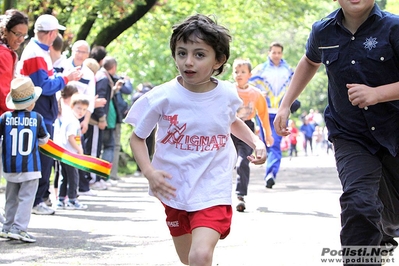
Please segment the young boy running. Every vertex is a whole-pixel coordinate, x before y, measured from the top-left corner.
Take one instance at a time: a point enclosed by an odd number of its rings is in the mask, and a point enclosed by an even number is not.
[[[242,106],[237,110],[237,115],[254,133],[255,129],[255,124],[253,120],[257,114],[265,130],[266,144],[269,146],[273,145],[273,139],[269,119],[268,109],[266,101],[260,90],[248,83],[249,78],[250,80],[252,67],[250,61],[246,59],[236,59],[233,64],[233,76],[237,90],[239,96],[243,102]],[[246,209],[244,198],[247,194],[250,177],[250,173],[249,160],[246,158],[253,153],[253,149],[243,141],[232,135],[232,139],[236,148],[238,156],[238,160],[236,166],[237,178],[236,191],[238,202],[236,209],[237,211],[242,212]]]
[[[152,89],[134,103],[125,120],[135,126],[131,139],[131,145],[136,161],[140,166],[142,173],[149,181],[150,194],[158,198],[165,208],[166,222],[172,236],[176,250],[182,263],[192,265],[212,265],[213,251],[219,239],[223,239],[229,234],[232,216],[232,173],[236,160],[236,152],[230,136],[231,133],[246,142],[256,153],[247,159],[256,164],[265,163],[266,151],[264,143],[236,115],[237,110],[242,103],[233,85],[229,82],[216,79],[212,75],[221,73],[230,54],[229,47],[231,38],[227,29],[217,24],[207,16],[197,14],[174,26],[170,42],[171,53],[179,72],[176,78]],[[146,144],[146,139],[157,125],[156,147],[151,163]]]

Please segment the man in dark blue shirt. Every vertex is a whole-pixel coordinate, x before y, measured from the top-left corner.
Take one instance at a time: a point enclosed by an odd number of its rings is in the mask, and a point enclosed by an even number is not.
[[[306,55],[300,60],[290,86],[284,98],[274,122],[277,134],[288,135],[287,122],[290,104],[296,99],[314,75],[322,63],[325,65],[328,78],[328,105],[325,111],[325,118],[329,133],[329,140],[334,143],[337,168],[342,185],[343,193],[340,199],[341,209],[341,242],[342,246],[376,246],[390,244],[397,247],[397,242],[392,238],[399,236],[399,159],[398,155],[399,145],[399,16],[381,11],[374,0],[345,1],[338,0],[341,7],[321,21],[314,23],[306,47]]]

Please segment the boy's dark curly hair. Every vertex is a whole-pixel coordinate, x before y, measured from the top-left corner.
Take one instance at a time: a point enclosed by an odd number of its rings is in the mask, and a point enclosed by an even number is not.
[[[189,41],[193,41],[193,38],[198,38],[202,40],[213,48],[216,54],[216,59],[220,62],[225,62],[214,72],[218,75],[223,72],[224,66],[228,59],[230,55],[230,45],[231,37],[227,28],[216,24],[212,19],[204,15],[200,14],[196,14],[187,18],[182,22],[173,26],[173,32],[170,39],[170,48],[172,53],[172,57],[175,58],[176,47],[176,43],[181,40],[185,43]]]

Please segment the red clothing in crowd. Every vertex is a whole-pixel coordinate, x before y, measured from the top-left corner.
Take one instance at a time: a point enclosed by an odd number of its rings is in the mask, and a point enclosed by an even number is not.
[[[0,72],[1,76],[0,81],[0,115],[9,110],[6,106],[5,100],[7,95],[10,91],[10,85],[14,75],[15,66],[17,62],[18,58],[16,53],[7,47],[7,45],[0,43]]]

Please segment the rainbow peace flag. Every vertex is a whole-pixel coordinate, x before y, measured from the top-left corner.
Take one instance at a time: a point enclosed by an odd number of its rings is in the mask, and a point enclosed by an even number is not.
[[[40,145],[40,152],[54,159],[56,159],[64,163],[77,168],[78,169],[96,174],[106,178],[110,175],[112,164],[106,161],[92,156],[75,154],[68,151],[56,144],[50,139],[49,139],[47,143],[43,145]]]

